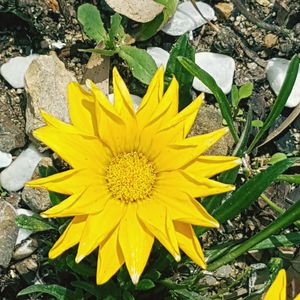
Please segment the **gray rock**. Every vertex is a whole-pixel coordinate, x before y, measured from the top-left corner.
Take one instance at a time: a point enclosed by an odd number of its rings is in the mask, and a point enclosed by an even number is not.
[[[0,183],[2,187],[9,191],[17,191],[24,187],[25,183],[30,180],[36,167],[40,160],[41,160],[42,156],[36,149],[32,144],[27,149],[23,151],[11,165],[0,173]]]
[[[25,144],[25,132],[24,127],[25,121],[21,111],[20,110],[20,104],[12,102],[9,95],[6,93],[0,94],[0,151],[9,152],[14,149],[23,147]]]
[[[42,55],[32,62],[25,75],[25,88],[28,96],[27,100],[26,115],[26,132],[32,139],[32,131],[44,125],[44,122],[40,114],[40,110],[43,110],[57,118],[65,122],[69,122],[69,118],[67,96],[67,87],[69,83],[76,80],[72,73],[67,70],[62,62],[57,58],[56,53],[48,56]]]
[[[19,262],[14,265],[19,274],[22,275],[28,274],[29,272],[34,271],[38,268],[38,264],[36,260],[32,258],[27,258],[22,261]]]
[[[26,240],[22,243],[23,244],[18,245],[14,251],[12,257],[16,260],[20,260],[29,256],[33,253],[35,252],[38,247],[38,243],[36,239],[30,238]]]
[[[7,267],[9,265],[12,255],[16,240],[17,239],[18,229],[15,223],[16,212],[12,205],[6,202],[7,201],[0,200],[0,266]]]
[[[193,126],[189,135],[191,136],[209,133],[223,127],[223,119],[220,112],[212,105],[202,104],[197,115],[195,122]],[[226,156],[230,149],[233,147],[234,143],[232,136],[228,133],[223,137],[214,145],[205,152],[205,155],[221,155]]]
[[[217,269],[214,273],[215,276],[221,278],[227,278],[231,277],[235,275],[233,268],[229,265],[224,265]]]
[[[36,212],[38,212],[43,211],[47,209],[51,206],[51,202],[50,200],[48,191],[44,189],[37,188],[33,188],[25,186],[22,192],[22,199],[30,209]],[[51,158],[47,157],[43,157],[37,166],[33,174],[32,179],[36,179],[40,177],[39,170],[41,166],[47,167],[49,166],[53,166]]]

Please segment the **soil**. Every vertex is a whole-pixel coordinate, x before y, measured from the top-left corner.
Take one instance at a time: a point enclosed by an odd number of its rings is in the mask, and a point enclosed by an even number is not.
[[[266,79],[264,68],[268,59],[275,57],[291,58],[294,54],[300,52],[300,0],[271,1],[267,0],[244,0],[244,4],[249,11],[250,17],[242,14],[235,4],[229,16],[225,17],[221,9],[217,10],[218,18],[213,24],[218,27],[218,31],[207,24],[193,32],[192,43],[198,51],[210,51],[232,56],[237,64],[233,82],[238,86],[250,81],[254,84],[254,92],[248,100],[242,100],[242,109],[248,111],[248,105],[252,104],[255,119],[264,119],[276,97]],[[52,49],[65,64],[67,69],[75,73],[80,82],[90,55],[77,50],[81,48],[89,48],[94,45],[83,36],[76,15],[77,8],[80,4],[88,2],[101,5],[104,9],[105,22],[109,20],[108,15],[112,13],[103,0],[84,1],[66,0],[15,0],[0,0],[0,63],[2,64],[12,57],[29,55],[30,53],[47,54]],[[247,239],[277,218],[277,214],[262,201],[258,202],[237,218],[225,224],[218,231],[211,231],[204,236],[203,243],[205,249],[217,243]],[[29,142],[24,130],[25,118],[26,95],[24,89],[13,89],[4,79],[0,77],[0,118],[8,117],[11,123],[7,130],[14,138],[15,145],[9,151],[16,156]],[[39,281],[39,278],[46,274],[39,274],[39,266],[46,255],[41,247],[37,252],[27,259],[20,271],[16,261],[12,261],[8,269],[0,268],[0,299],[15,299],[18,290]],[[265,168],[267,159],[277,152],[299,154],[299,139],[300,125],[299,118],[272,141],[259,149],[249,166],[257,171]],[[206,277],[201,279],[204,283],[210,282],[211,288],[206,291],[208,298],[221,288],[229,285],[249,266],[267,262],[275,252],[269,251],[250,254],[227,266],[226,274],[207,273]],[[295,189],[292,185],[274,183],[268,190],[269,197],[284,209],[292,204],[284,200],[288,194],[295,202],[298,197],[290,193]],[[283,257],[295,281],[300,279],[300,270],[293,266],[300,249],[292,248],[287,250],[276,250],[276,255]],[[161,32],[150,40],[137,44],[141,47],[159,46],[169,51],[176,39]],[[226,299],[244,299],[249,292],[250,280],[239,280],[239,282],[226,292]],[[251,15],[261,22],[276,25],[272,30],[267,30],[250,21]],[[18,193],[5,193],[0,196],[8,201],[13,197],[18,197]],[[111,64],[119,64],[122,72],[128,74],[123,62],[114,59]],[[129,78],[128,82],[132,89],[142,94],[143,90],[136,89],[135,81]],[[52,44],[58,40],[66,44],[62,49],[56,49]],[[280,123],[292,112],[287,107],[281,115]],[[213,96],[207,96],[207,105],[216,106]],[[208,0],[207,2],[213,7],[221,1]],[[8,107],[12,115],[8,115],[2,107]],[[180,268],[174,272],[174,276],[180,275]],[[22,202],[17,201],[16,205],[23,206]]]

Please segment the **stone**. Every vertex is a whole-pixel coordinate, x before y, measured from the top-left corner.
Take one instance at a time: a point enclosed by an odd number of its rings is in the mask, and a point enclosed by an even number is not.
[[[23,188],[26,182],[30,180],[37,165],[43,156],[39,153],[35,147],[31,144],[27,149],[23,151],[11,165],[0,173],[0,183],[2,187],[8,191],[17,191]]]
[[[57,57],[53,52],[50,56],[42,55],[32,62],[25,75],[25,88],[27,93],[26,122],[26,132],[32,140],[36,141],[32,136],[32,131],[45,125],[40,113],[41,109],[64,122],[68,123],[69,119],[67,95],[67,87],[69,83],[76,80],[73,74],[65,68],[64,64]]]
[[[5,201],[0,200],[0,266],[7,268],[10,262],[15,244],[17,239],[18,229],[15,223],[16,211],[13,206]]]
[[[213,131],[217,130],[223,127],[223,119],[220,112],[212,105],[202,104],[199,110],[195,121],[193,126],[188,136],[192,136],[209,133]],[[223,137],[203,154],[208,155],[217,155],[226,156],[229,152],[229,150],[234,146],[234,141],[230,133],[228,133]]]
[[[33,231],[31,231],[26,229],[20,228],[19,229],[17,237],[15,244],[17,245],[21,243],[22,241],[27,239],[32,233],[33,235]],[[34,213],[32,211],[25,209],[18,208],[16,211],[16,212],[18,216],[21,215],[32,216]]]
[[[25,74],[28,68],[32,61],[38,57],[38,55],[34,54],[33,54],[26,57],[16,57],[12,58],[7,62],[3,64],[0,68],[0,72],[3,77],[12,87],[17,88],[23,88],[25,84],[24,79]]]
[[[274,34],[271,33],[267,34],[264,38],[264,44],[266,47],[267,48],[271,48],[275,46],[277,44],[278,40],[278,36],[277,36]]]
[[[20,108],[20,103],[14,102],[11,96],[7,93],[3,92],[0,96],[0,151],[6,152],[10,152],[12,150],[16,148],[20,148],[24,146],[26,142],[25,135],[25,121],[24,117]]]
[[[196,2],[196,4],[202,14],[206,19],[203,18],[195,8],[190,1],[179,4],[173,16],[166,24],[162,29],[164,33],[174,36],[179,36],[189,31],[194,30],[208,22],[206,20],[212,21],[211,20],[215,19],[215,13],[212,7],[205,3],[200,1]]]
[[[222,90],[226,94],[230,93],[233,82],[233,77],[235,69],[235,63],[234,59],[226,55],[208,52],[200,52],[195,54],[195,61],[197,65],[211,75],[215,80],[218,85]],[[212,92],[198,79],[194,77],[193,84],[193,88],[199,91],[212,94]]]
[[[14,260],[20,260],[25,258],[29,256],[34,253],[37,249],[38,247],[38,243],[36,239],[30,238],[29,238],[15,248],[15,249],[12,256]]]
[[[14,265],[19,274],[22,275],[28,274],[29,272],[37,270],[38,266],[38,264],[36,260],[32,258],[27,258],[19,262]]]
[[[134,108],[134,109],[136,112],[142,100],[142,98],[136,95],[132,94],[130,94],[131,96]],[[113,94],[109,94],[108,97],[109,100],[113,105],[114,101],[114,96]]]
[[[35,212],[40,212],[50,208],[51,204],[49,193],[46,189],[38,188],[34,188],[26,186],[25,186],[22,192],[22,199],[31,210]],[[53,166],[53,164],[51,158],[47,157],[43,157],[38,164],[34,171],[33,175],[31,179],[35,179],[40,178],[40,174],[39,169],[41,166],[46,167]]]
[[[214,6],[218,12],[219,12],[222,17],[226,19],[230,18],[231,14],[232,14],[233,8],[234,8],[232,3],[220,2]]]
[[[214,276],[221,278],[225,278],[234,277],[235,273],[233,269],[230,265],[224,265],[220,267],[214,272]]]
[[[278,95],[285,78],[285,76],[287,72],[288,66],[290,61],[286,59],[280,58],[273,58],[269,60],[267,64],[266,71],[267,78],[273,91],[274,91],[276,95]],[[300,69],[299,69],[295,84],[285,106],[288,107],[292,107],[290,108],[297,106],[300,102],[300,88],[299,90],[300,82]]]
[[[12,161],[12,155],[9,153],[4,152],[0,151],[0,168],[4,168],[10,165]]]
[[[158,68],[159,67],[162,65],[163,65],[165,70],[166,70],[167,63],[170,55],[167,51],[159,47],[148,47],[147,49],[147,53],[153,58]]]

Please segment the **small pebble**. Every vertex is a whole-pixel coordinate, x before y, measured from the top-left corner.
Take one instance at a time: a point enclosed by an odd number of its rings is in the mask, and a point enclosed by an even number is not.
[[[4,168],[9,166],[11,164],[12,160],[12,155],[9,153],[4,152],[0,151],[0,168]]]
[[[38,56],[37,54],[33,54],[26,57],[16,57],[12,58],[7,62],[3,64],[0,68],[0,73],[3,77],[12,87],[17,88],[23,88],[25,85],[25,79],[24,81],[26,71],[33,60],[37,58]]]
[[[12,257],[16,260],[20,260],[29,256],[33,253],[35,252],[38,247],[38,244],[36,239],[31,238],[25,241],[21,244],[17,246],[13,253],[13,255]]]
[[[23,188],[26,182],[30,180],[35,169],[37,165],[43,156],[37,150],[32,144],[27,149],[23,151],[11,165],[5,169],[0,173],[0,183],[2,187],[8,191],[17,191]]]
[[[164,69],[166,69],[166,66],[170,55],[169,54],[167,51],[159,47],[148,47],[147,49],[147,53],[153,58],[158,68],[159,67],[162,65],[164,66]]]

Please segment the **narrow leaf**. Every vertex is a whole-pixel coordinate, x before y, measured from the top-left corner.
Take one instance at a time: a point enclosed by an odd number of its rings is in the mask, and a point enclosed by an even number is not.
[[[157,68],[155,62],[151,56],[144,50],[136,47],[131,46],[127,46],[123,45],[125,46],[120,46],[118,54],[121,58],[125,60],[129,67],[134,77],[141,81],[141,82],[145,84],[149,84]]]
[[[231,251],[229,251],[226,255],[209,265],[208,268],[209,271],[213,271],[223,265],[227,264],[246,252],[253,247],[267,238],[290,225],[294,222],[300,219],[300,201],[297,201],[294,205],[289,208],[283,215],[281,215],[269,225],[258,233],[240,245],[236,247]]]
[[[298,74],[299,64],[300,59],[296,54],[292,59],[290,63],[286,74],[285,79],[279,93],[269,114],[263,125],[253,140],[247,152],[247,153],[251,153],[253,149],[257,143],[263,135],[270,127],[281,113],[286,103],[295,83]]]
[[[300,174],[290,175],[286,175],[285,174],[278,176],[278,178],[276,179],[283,181],[290,182],[288,183],[300,184]]]
[[[278,162],[249,180],[238,189],[237,191],[233,192],[229,198],[225,200],[223,204],[214,212],[213,216],[221,223],[231,219],[250,206],[271,183],[281,174],[296,162],[300,158],[290,158]]]
[[[91,39],[95,40],[97,44],[107,39],[107,33],[105,29],[101,18],[100,13],[96,6],[86,3],[87,4],[80,5],[78,8],[77,16],[79,21],[83,27],[83,29],[86,35]]]
[[[15,221],[18,227],[25,229],[30,230],[34,232],[38,232],[50,230],[55,230],[55,228],[49,224],[46,220],[40,219],[36,217],[32,216],[22,215],[20,215],[16,217]]]
[[[231,91],[231,97],[232,105],[235,109],[238,105],[239,101],[239,93],[238,89],[236,85],[233,85]]]
[[[190,44],[188,40],[188,35],[184,34],[176,42],[171,50],[169,59],[166,67],[165,76],[165,89],[168,87],[174,75],[179,83],[179,109],[181,110],[185,107],[190,104],[192,100],[191,91],[193,79],[193,75],[190,74],[180,63],[176,58],[180,56],[185,57],[189,59],[194,62],[195,60],[195,49]]]
[[[95,53],[100,55],[107,56],[112,56],[118,52],[116,50],[104,49],[96,48],[92,48],[90,49],[80,49],[77,51],[82,52]]]
[[[219,105],[222,115],[226,122],[235,141],[238,142],[239,138],[236,129],[234,125],[230,107],[226,96],[221,89],[217,84],[213,77],[188,58],[182,57],[178,57],[178,59],[183,66],[189,71],[189,73],[196,77],[211,90],[215,97]]]
[[[58,300],[63,300],[70,299],[75,296],[73,296],[73,292],[62,286],[54,284],[49,285],[43,284],[37,284],[28,287],[20,291],[17,295],[17,296],[21,296],[26,295],[33,293],[42,293],[50,295],[54,297]]]

